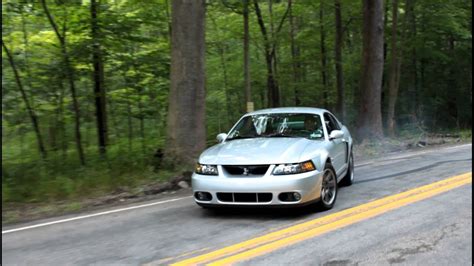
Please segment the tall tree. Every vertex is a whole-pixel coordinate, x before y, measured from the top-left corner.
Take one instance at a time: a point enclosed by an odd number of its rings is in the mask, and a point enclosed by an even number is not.
[[[266,27],[264,23],[263,18],[259,4],[257,0],[254,0],[254,5],[261,33],[264,40],[264,47],[265,59],[267,70],[267,91],[268,107],[276,107],[280,105],[279,100],[279,89],[277,84],[275,75],[273,67],[273,58],[271,50],[271,46],[270,39],[268,35]]]
[[[33,87],[32,84],[32,80],[30,67],[29,60],[29,45],[27,28],[27,24],[25,16],[25,12],[24,8],[21,4],[18,9],[20,13],[21,18],[21,22],[23,35],[24,53],[23,52],[24,57],[23,59],[25,67],[27,85],[31,88]],[[30,96],[31,101],[34,102],[34,99],[32,93]]]
[[[366,138],[374,137],[379,138],[383,137],[382,119],[381,110],[381,91],[384,60],[383,59],[384,28],[383,7],[383,0],[363,0],[363,36],[362,59],[362,73],[360,85],[360,101],[357,125],[357,135],[360,140]]]
[[[321,64],[321,74],[323,89],[323,97],[324,103],[323,101],[324,108],[329,108],[328,90],[329,90],[328,86],[327,67],[326,40],[325,42],[326,35],[324,25],[324,17],[323,0],[321,0],[320,3],[319,17],[320,27],[320,42]]]
[[[96,0],[91,0],[90,6],[91,18],[91,28],[92,50],[93,75],[94,85],[94,94],[95,102],[98,143],[99,151],[102,155],[106,154],[107,138],[107,123],[106,94],[104,84],[104,71],[100,37],[100,28],[98,20],[99,4]]]
[[[22,84],[20,75],[12,55],[2,39],[2,46],[7,56],[10,65],[13,71],[14,77],[24,103],[32,123],[33,128],[36,136],[38,147],[41,156],[44,160],[47,156],[47,153],[44,144],[37,116],[31,105],[28,97],[27,96]]]
[[[395,134],[396,121],[395,120],[395,108],[398,96],[399,76],[400,62],[398,54],[397,40],[398,38],[398,0],[392,0],[392,14],[391,37],[391,54],[389,72],[389,88],[387,118],[387,131],[390,136],[394,136]]]
[[[254,107],[253,104],[251,91],[250,72],[250,65],[249,42],[249,38],[250,40],[249,33],[249,0],[243,0],[243,11],[244,33],[243,41],[244,51],[244,78],[245,88],[246,104],[247,112],[253,111]]]
[[[226,50],[225,45],[223,45],[218,48],[220,56],[220,60],[222,69],[223,79],[223,88],[225,96],[225,106],[227,111],[226,115],[227,119],[226,124],[227,122],[226,127],[230,127],[231,126],[233,122],[232,117],[232,110],[233,110],[230,98],[229,86],[228,77],[228,73],[226,59]],[[253,111],[254,110],[249,110],[248,103],[249,103],[247,100],[247,112]]]
[[[205,0],[173,0],[171,13],[172,19],[171,60],[171,86],[169,96],[169,104],[167,126],[167,139],[165,151],[165,160],[173,165],[188,166],[195,162],[199,153],[204,149],[206,144],[205,109],[205,72],[204,67],[205,45]]]
[[[301,73],[300,50],[295,40],[298,28],[298,21],[293,14],[292,0],[288,0],[289,15],[290,31],[290,42],[291,52],[293,76],[293,85],[292,83],[294,94],[294,102],[295,106],[299,106],[301,103],[299,88],[299,82],[301,82]]]
[[[253,0],[255,11],[257,17],[258,23],[262,36],[264,40],[264,49],[265,59],[267,70],[267,89],[268,107],[280,107],[280,93],[276,77],[276,45],[276,38],[270,38],[273,36],[277,36],[281,30],[284,22],[289,12],[289,6],[287,6],[286,10],[279,23],[276,30],[272,30],[269,35],[266,27],[264,22],[262,13],[259,5],[258,0]]]
[[[74,69],[71,63],[68,51],[67,50],[66,28],[64,26],[61,33],[46,4],[45,0],[41,0],[41,4],[50,24],[53,29],[58,40],[59,41],[65,69],[65,74],[68,80],[72,99],[73,103],[73,107],[75,115],[74,120],[75,118],[75,139],[79,160],[81,165],[85,165],[85,158],[82,145],[82,139],[80,130],[81,126],[80,115],[80,109],[79,104],[77,98],[77,93],[75,83]]]
[[[411,121],[413,123],[418,123],[418,119],[417,115],[419,106],[419,95],[418,88],[419,84],[418,69],[418,60],[417,49],[416,45],[411,45],[410,50],[410,54],[409,56],[411,60],[409,67],[409,76],[411,81],[408,87],[409,97],[409,109]],[[405,14],[407,18],[407,39],[414,40],[417,38],[417,32],[416,17],[415,10],[416,0],[407,0],[405,6],[406,11]]]
[[[336,75],[337,97],[337,106],[336,110],[340,117],[342,121],[345,121],[345,94],[344,87],[343,64],[342,54],[343,32],[342,24],[341,5],[341,0],[335,0],[335,24],[336,28],[335,41],[335,61]]]

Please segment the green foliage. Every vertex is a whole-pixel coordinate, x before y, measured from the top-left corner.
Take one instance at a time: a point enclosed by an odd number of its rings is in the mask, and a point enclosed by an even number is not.
[[[88,164],[85,168],[79,166],[74,149],[65,154],[60,151],[56,154],[51,153],[47,161],[42,161],[35,156],[28,156],[28,153],[4,148],[4,155],[2,177],[2,202],[40,202],[62,200],[72,200],[87,197],[92,197],[112,192],[122,187],[127,187],[131,189],[143,183],[164,180],[173,176],[173,172],[161,171],[154,171],[150,163],[150,156],[143,155],[140,142],[132,147],[132,151],[125,153],[128,143],[115,144],[108,152],[107,159],[100,158],[95,151],[88,150]],[[35,146],[28,148],[27,152],[35,153]],[[30,142],[34,143],[31,134]],[[9,145],[6,147],[16,147]]]
[[[71,96],[59,43],[40,4],[35,1],[6,0],[2,2],[2,39],[12,52],[28,97],[39,119],[40,127],[49,155],[47,161],[41,161],[30,121],[10,67],[2,50],[2,202],[72,199],[109,192],[121,186],[136,186],[142,182],[170,178],[171,172],[153,170],[158,163],[154,155],[158,148],[163,148],[166,138],[166,121],[170,80],[170,0],[102,0],[99,12],[100,36],[97,40],[102,47],[107,97],[108,131],[109,142],[106,160],[98,155],[93,89],[89,1],[47,1],[50,10],[61,30],[65,29],[68,50],[74,71],[81,114],[83,141],[87,163],[85,167],[79,166],[74,139],[74,115]],[[459,0],[415,0],[413,21],[409,19],[405,1],[400,1],[399,38],[402,67],[399,97],[396,108],[397,120],[401,134],[446,129],[469,129],[472,125],[472,26],[471,3]],[[292,14],[298,22],[295,31],[295,42],[300,54],[295,60],[291,53],[290,25],[288,19],[283,21],[281,31],[270,39],[276,43],[277,72],[276,79],[280,87],[282,106],[295,106],[295,88],[299,90],[302,106],[322,107],[324,94],[328,94],[328,108],[333,111],[336,101],[336,83],[334,55],[335,37],[333,1],[294,1]],[[206,28],[206,104],[207,142],[214,145],[216,133],[226,132],[245,111],[243,68],[243,21],[240,1],[207,1]],[[342,0],[343,40],[343,67],[347,116],[344,122],[353,130],[358,110],[362,39],[362,1]],[[267,81],[263,39],[252,4],[250,10],[250,69],[252,96],[256,110],[267,107]],[[287,8],[287,1],[273,1],[272,14],[267,1],[259,1],[267,30],[276,29]],[[321,25],[324,30],[327,63],[328,89],[324,91],[321,74]],[[385,35],[386,43],[390,41],[391,11],[388,7]],[[301,78],[295,82],[293,68],[295,61],[301,65]],[[388,73],[385,73],[383,112],[386,107]],[[318,18],[321,7],[324,11],[323,21]],[[387,60],[391,56],[388,47]]]
[[[466,141],[472,141],[472,130],[469,130],[465,129],[460,131],[460,135],[461,139],[465,140]]]

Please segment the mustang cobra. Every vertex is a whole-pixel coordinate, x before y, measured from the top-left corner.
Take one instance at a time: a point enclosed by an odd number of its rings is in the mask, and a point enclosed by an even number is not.
[[[192,187],[196,203],[203,207],[239,205],[271,206],[275,205],[286,206],[298,206],[315,203],[323,209],[331,209],[335,203],[339,185],[351,185],[354,180],[354,164],[352,152],[353,140],[347,128],[328,111],[323,109],[303,107],[296,108],[277,108],[260,110],[245,114],[232,128],[228,134],[224,133],[217,135],[218,144],[207,149],[200,156],[192,177]]]

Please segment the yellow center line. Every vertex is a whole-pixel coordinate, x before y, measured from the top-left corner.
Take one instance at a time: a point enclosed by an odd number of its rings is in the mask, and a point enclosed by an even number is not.
[[[252,239],[239,243],[205,254],[177,262],[172,265],[191,265],[202,264],[216,260],[215,265],[229,264],[241,260],[257,256],[287,245],[351,224],[408,204],[440,193],[471,182],[472,176],[471,172],[461,175],[452,177],[430,184],[380,199],[335,213],[305,222]],[[226,257],[225,259],[217,260]]]
[[[333,223],[324,225],[283,239],[252,249],[246,251],[208,264],[213,266],[222,265],[228,265],[239,261],[246,260],[265,254],[286,246],[300,242],[343,227],[374,217],[389,211],[433,196],[438,194],[455,188],[472,182],[471,178],[438,188],[407,198],[401,200],[397,202],[393,202],[366,212],[347,217]]]

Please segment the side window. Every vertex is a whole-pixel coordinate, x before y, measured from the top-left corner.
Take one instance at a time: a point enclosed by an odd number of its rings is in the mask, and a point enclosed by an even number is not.
[[[334,126],[333,130],[339,130],[341,129],[340,125],[338,121],[333,115],[329,114],[328,114]]]
[[[328,113],[324,113],[324,120],[327,130],[328,134],[329,134],[334,130],[339,128],[334,124],[334,122],[330,116],[330,114]]]

